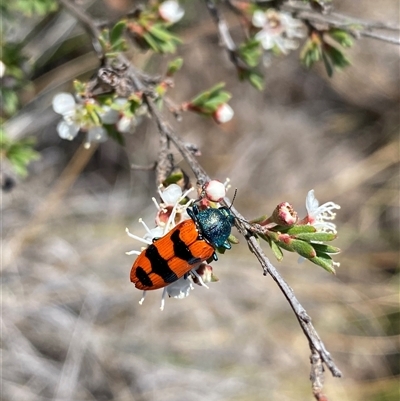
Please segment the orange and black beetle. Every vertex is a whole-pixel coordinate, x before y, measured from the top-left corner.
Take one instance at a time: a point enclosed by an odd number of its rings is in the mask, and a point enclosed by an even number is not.
[[[138,256],[131,269],[130,278],[137,288],[145,291],[158,289],[166,286],[182,277],[202,262],[211,258],[218,259],[214,249],[218,247],[231,248],[228,238],[231,232],[231,228],[234,222],[234,218],[229,209],[224,207],[201,210],[196,206],[186,209],[192,220],[186,220],[180,223],[165,235],[157,239]]]

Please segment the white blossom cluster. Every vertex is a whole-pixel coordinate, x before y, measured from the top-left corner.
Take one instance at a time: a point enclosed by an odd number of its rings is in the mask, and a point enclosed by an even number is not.
[[[113,107],[106,105],[100,105],[93,99],[86,100],[83,102],[77,102],[72,94],[68,93],[59,93],[53,99],[52,105],[54,111],[62,116],[62,118],[57,126],[58,135],[63,139],[72,141],[77,135],[81,131],[87,132],[85,147],[90,147],[91,142],[105,142],[108,138],[107,131],[102,124],[115,125],[116,130],[121,133],[132,133],[139,122],[140,116],[146,112],[145,108],[140,108],[135,115],[124,111],[124,106],[127,104],[128,100],[124,98],[118,98],[114,100]],[[97,122],[91,117],[91,113],[95,113],[97,118]]]
[[[132,234],[127,227],[126,232],[128,236],[143,243],[147,246],[153,243],[153,239],[163,237],[178,224],[185,220],[191,219],[187,212],[187,208],[193,204],[194,200],[192,198],[182,205],[182,203],[194,189],[192,188],[184,192],[178,184],[171,184],[166,188],[160,189],[159,194],[162,202],[158,203],[156,199],[151,198],[157,209],[155,221],[156,226],[150,229],[141,218],[139,221],[144,227],[146,231],[143,237]],[[196,266],[191,270],[189,275],[180,278],[176,281],[166,286],[163,290],[160,309],[164,310],[165,300],[166,296],[181,299],[186,298],[194,288],[194,283],[207,288],[209,287],[204,283],[215,281],[212,272],[212,267],[204,262]],[[225,196],[229,179],[224,184],[216,180],[212,180],[204,187],[204,199],[214,202],[219,201]],[[135,250],[126,252],[127,255],[140,255],[144,248],[139,251]],[[145,290],[139,303],[142,304],[146,295]]]
[[[297,49],[298,43],[296,39],[305,37],[304,24],[300,21],[293,18],[290,14],[270,8],[266,11],[256,10],[253,15],[252,20],[252,25],[255,27],[261,29],[255,34],[255,39],[259,41],[264,49],[268,51],[277,48],[282,54],[287,54],[292,50]]]

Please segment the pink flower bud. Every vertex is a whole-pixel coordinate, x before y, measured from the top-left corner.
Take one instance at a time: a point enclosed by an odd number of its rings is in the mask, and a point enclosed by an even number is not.
[[[204,190],[206,198],[211,201],[215,202],[219,202],[225,197],[226,193],[226,189],[224,184],[217,180],[212,180],[206,184],[205,185]]]
[[[298,221],[298,217],[296,211],[293,209],[292,205],[287,202],[281,202],[275,209],[272,216],[272,221],[279,225],[286,226],[290,226],[294,225]]]
[[[220,105],[214,113],[213,116],[214,120],[219,124],[228,122],[229,121],[233,118],[234,112],[232,108],[226,103],[224,103]]]
[[[203,283],[213,282],[218,280],[213,274],[213,270],[212,266],[205,263],[203,263],[196,269],[196,273],[200,276],[203,281]],[[194,283],[201,285],[199,280],[198,277],[194,276],[193,279]]]

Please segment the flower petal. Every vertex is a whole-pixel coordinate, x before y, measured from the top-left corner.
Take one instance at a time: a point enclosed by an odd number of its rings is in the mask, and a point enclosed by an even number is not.
[[[64,120],[61,120],[58,124],[56,129],[60,138],[71,141],[75,138],[78,133],[80,129],[81,128],[72,122],[68,122]]]
[[[52,105],[54,111],[59,114],[64,115],[69,115],[74,114],[75,110],[76,104],[75,100],[72,94],[68,93],[59,93],[53,98]]]
[[[253,26],[258,28],[262,28],[266,25],[267,19],[265,13],[259,10],[258,10],[256,11],[255,11],[252,18],[252,22]]]

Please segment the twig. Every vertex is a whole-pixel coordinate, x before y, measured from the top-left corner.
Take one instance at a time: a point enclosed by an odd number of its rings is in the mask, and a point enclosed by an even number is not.
[[[312,23],[318,23],[346,30],[350,33],[357,37],[362,36],[369,37],[390,43],[396,44],[400,44],[399,31],[400,33],[400,27],[392,24],[388,24],[366,21],[346,16],[338,13],[322,14],[306,6],[289,3],[285,3],[282,7],[282,11],[286,11],[292,13],[295,18],[308,21]],[[395,37],[376,32],[372,30],[384,30],[397,32],[397,36]]]
[[[105,57],[102,47],[99,40],[100,32],[96,25],[90,17],[89,15],[84,12],[72,2],[67,0],[58,0],[62,5],[74,15],[88,34],[92,41],[93,48],[101,62],[103,62]]]
[[[231,204],[229,199],[225,198],[224,203],[231,207],[231,211],[235,218],[235,224],[239,231],[245,238],[251,251],[252,251],[262,266],[264,275],[270,274],[281,290],[291,306],[309,343],[312,355],[311,359],[312,369],[311,379],[315,396],[321,393],[323,378],[322,360],[331,372],[333,376],[340,377],[341,373],[333,361],[330,355],[312,324],[311,319],[306,312],[295,296],[293,291],[283,279],[275,268],[266,256],[258,243],[256,238],[250,230],[251,226],[244,218]],[[135,91],[143,93],[143,98],[147,105],[148,109],[156,124],[159,132],[162,138],[170,140],[176,147],[190,167],[196,177],[198,185],[202,186],[211,179],[190,150],[169,124],[154,102],[150,91],[148,90],[140,72],[130,63],[124,55],[119,55],[117,59],[127,67],[126,72],[131,81]],[[68,7],[77,17],[81,23],[86,24],[89,17],[82,18],[83,11],[76,11],[76,7]],[[228,50],[232,50],[231,44],[228,39],[226,45]],[[165,152],[160,152],[159,157],[165,158]],[[68,0],[58,0],[63,4],[68,4]],[[88,32],[97,33],[95,29],[87,29]],[[212,2],[207,1],[208,7],[213,6]],[[213,14],[215,9],[211,8]]]
[[[223,45],[227,51],[230,59],[235,66],[239,69],[244,70],[248,70],[248,66],[242,61],[238,54],[236,45],[231,36],[229,30],[228,26],[225,20],[220,12],[217,8],[212,0],[205,0],[206,5],[209,11],[209,12],[217,26]]]
[[[236,209],[231,204],[230,200],[227,198],[223,201],[231,207],[231,211],[235,218],[235,224],[239,231],[244,235],[249,246],[262,266],[265,275],[269,273],[279,287],[290,304],[302,328],[305,335],[309,341],[310,347],[312,352],[317,352],[334,377],[341,377],[341,373],[333,361],[330,355],[312,324],[311,319],[295,296],[293,291],[289,286],[282,278],[278,272],[265,255],[255,238],[248,229],[250,225]],[[148,105],[150,113],[153,117],[161,134],[168,136],[177,148],[191,168],[197,179],[199,185],[202,185],[211,179],[192,154],[186,147],[184,143],[163,117],[151,98],[146,95],[146,101]],[[133,80],[137,80],[137,77],[132,77]]]

